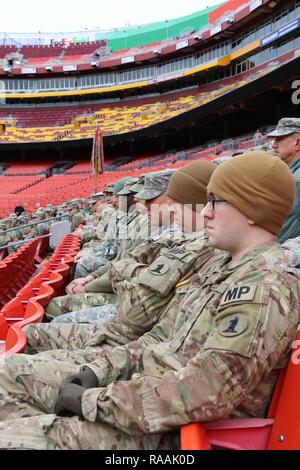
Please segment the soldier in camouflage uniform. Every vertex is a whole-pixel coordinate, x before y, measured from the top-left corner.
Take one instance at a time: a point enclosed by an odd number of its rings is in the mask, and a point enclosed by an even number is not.
[[[98,307],[100,303],[93,304],[93,294],[96,294],[95,299],[99,298],[98,292],[104,297],[109,294],[109,302],[104,303],[110,303],[111,298],[114,293],[112,284],[108,274],[109,262],[106,266],[102,266],[93,273],[81,280],[76,279],[75,283],[72,283],[75,287],[72,294],[52,299],[47,307],[46,312],[47,316],[52,319],[62,314],[87,308],[87,302],[90,302],[90,307]],[[126,256],[131,251],[136,248],[144,241],[148,238],[149,224],[147,215],[143,215],[137,210],[129,214],[127,221],[126,230],[124,234],[122,234],[122,238],[115,261],[118,261]],[[149,184],[156,185],[154,192],[151,196],[153,202],[166,190],[172,171],[148,175]]]
[[[185,205],[188,201],[191,207],[190,218],[195,223],[194,227],[185,228],[185,232],[193,232],[185,234],[177,234],[173,227],[166,229],[165,234],[154,243],[153,236],[147,240],[131,253],[129,258],[123,257],[119,262],[112,262],[109,277],[112,282],[114,290],[119,295],[117,305],[115,305],[116,312],[121,311],[122,318],[126,318],[128,324],[135,324],[134,328],[141,334],[157,322],[164,306],[171,300],[176,283],[191,269],[200,269],[211,255],[212,249],[207,246],[207,236],[202,232],[203,224],[196,207],[198,204],[201,210],[206,198],[206,187],[215,166],[209,162],[193,162],[177,171],[172,175],[168,184],[167,197],[175,199],[183,212],[182,208],[189,209]],[[56,317],[53,322],[87,322],[102,324],[106,319],[106,312],[111,310],[107,306],[85,309]],[[152,206],[151,202],[156,195],[155,182],[155,174],[146,178],[146,188],[135,196],[148,202],[151,218],[158,218],[157,223],[163,224],[162,217],[150,210]],[[179,227],[183,227],[183,220],[178,220]],[[168,206],[168,223],[170,223],[170,210]],[[145,308],[148,318],[142,313]],[[124,287],[118,285],[124,281]],[[188,219],[184,222],[187,226]],[[146,271],[143,275],[140,271]],[[164,203],[165,199],[160,202]]]
[[[73,203],[72,200],[68,206],[67,211],[72,217],[71,222],[71,228],[73,232],[80,224],[85,222],[85,218],[80,210],[80,203],[75,200]]]
[[[279,369],[286,365],[299,320],[298,280],[287,270],[284,251],[275,241],[281,225],[291,209],[295,195],[295,182],[286,165],[276,157],[255,152],[226,162],[215,170],[208,187],[210,200],[203,210],[210,241],[216,248],[228,251],[228,256],[217,256],[201,274],[182,301],[176,316],[166,314],[156,326],[138,340],[112,350],[86,351],[86,364],[81,366],[72,359],[72,352],[65,351],[64,360],[55,360],[55,354],[61,351],[42,353],[35,356],[15,355],[1,359],[0,367],[0,449],[158,449],[168,447],[168,438],[183,425],[195,421],[205,422],[228,417],[265,417]]]
[[[105,193],[100,192],[98,193],[94,193],[90,195],[87,203],[88,211],[86,218],[86,222],[85,227],[76,229],[74,232],[76,235],[80,236],[83,247],[84,244],[89,242],[94,239],[97,239],[97,235],[96,231],[97,225],[100,221],[104,210],[107,205],[104,203],[105,197]]]
[[[267,135],[274,140],[272,145],[277,154],[289,167],[296,181],[296,188],[297,192],[294,204],[291,212],[282,227],[278,238],[280,243],[284,243],[288,239],[294,238],[300,235],[300,226],[299,222],[300,214],[300,118],[284,118],[279,121],[275,130]]]
[[[6,243],[9,243],[10,239],[7,233],[6,232],[6,221],[5,219],[1,219],[0,222],[0,246],[4,246],[8,244]]]
[[[95,271],[102,266],[105,266],[109,260],[113,259],[117,254],[122,237],[121,233],[121,227],[131,223],[132,218],[126,213],[134,201],[129,198],[125,210],[120,207],[118,211],[114,211],[106,216],[110,216],[110,226],[105,237],[103,237],[103,243],[99,244],[94,248],[88,250],[84,249],[85,256],[81,257],[76,266],[74,278],[83,278]],[[131,177],[127,177],[116,182],[114,190],[114,195],[118,197],[118,192],[122,190],[127,182],[134,182],[135,180]],[[102,222],[97,226],[99,234],[103,233]]]

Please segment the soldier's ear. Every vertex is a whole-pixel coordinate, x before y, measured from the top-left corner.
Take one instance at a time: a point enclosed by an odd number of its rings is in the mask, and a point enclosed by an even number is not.
[[[248,224],[253,226],[254,224],[255,226],[255,222],[253,220],[249,219],[247,219]]]

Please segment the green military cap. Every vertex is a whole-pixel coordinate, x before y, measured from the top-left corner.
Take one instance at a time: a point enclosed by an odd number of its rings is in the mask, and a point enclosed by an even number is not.
[[[105,197],[105,193],[103,192],[97,192],[99,193],[94,193],[90,194],[89,198],[89,202],[96,202],[101,199]]]
[[[17,215],[14,213],[13,213],[9,215],[9,218],[10,220],[17,219]]]
[[[75,208],[78,208],[79,210],[80,204],[81,203],[75,202],[70,202],[72,203],[68,204],[67,211],[71,210]]]
[[[134,193],[137,193],[141,192],[144,188],[144,181],[145,175],[141,175],[138,179],[139,180],[130,187],[130,191]]]
[[[37,209],[36,212],[37,214],[42,215],[45,213],[45,209],[42,207],[41,207]]]
[[[159,196],[166,191],[168,186],[171,175],[177,170],[174,169],[169,169],[159,172],[149,173],[145,175],[144,184],[144,189],[135,195],[136,199],[149,200],[153,199]]]
[[[133,192],[131,189],[132,186],[138,182],[138,178],[133,178],[132,180],[125,182],[123,189],[119,191],[116,195],[119,196],[127,196],[133,193]]]
[[[113,183],[109,183],[103,190],[104,193],[112,193],[114,192],[114,188],[115,184]]]
[[[293,117],[291,118],[284,118],[280,119],[275,130],[267,135],[269,137],[280,137],[287,136],[294,133],[299,134],[300,134],[300,118]]]
[[[41,216],[41,213],[39,212],[35,212],[31,214],[31,218],[33,219],[42,217]]]
[[[119,180],[115,183],[114,191],[114,195],[119,195],[120,191],[122,191],[124,188],[125,183],[134,183],[134,178],[133,178],[129,176],[127,177],[125,177]]]

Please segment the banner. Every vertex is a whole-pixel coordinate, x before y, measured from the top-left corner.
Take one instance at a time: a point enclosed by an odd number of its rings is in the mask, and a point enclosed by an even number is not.
[[[94,135],[92,152],[91,161],[92,169],[92,173],[94,177],[94,192],[97,193],[98,191],[98,185],[99,175],[104,174],[104,153],[103,138],[102,131],[97,127],[95,130]]]

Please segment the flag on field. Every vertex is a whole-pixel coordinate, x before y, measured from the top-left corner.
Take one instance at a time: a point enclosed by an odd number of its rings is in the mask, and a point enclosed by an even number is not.
[[[104,156],[103,137],[101,129],[97,127],[94,133],[92,153],[91,160],[92,171],[94,182],[94,191],[98,193],[98,185],[99,175],[104,174]]]

